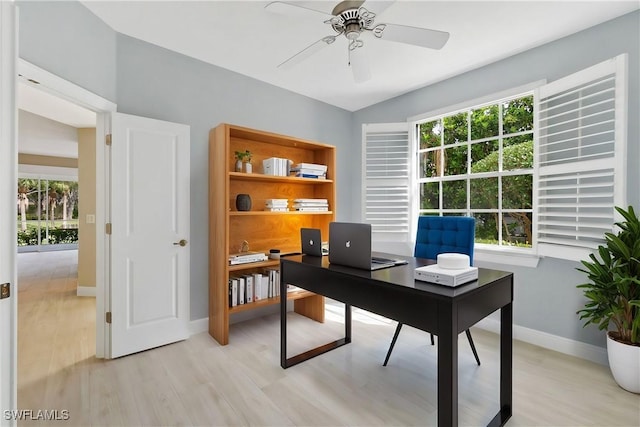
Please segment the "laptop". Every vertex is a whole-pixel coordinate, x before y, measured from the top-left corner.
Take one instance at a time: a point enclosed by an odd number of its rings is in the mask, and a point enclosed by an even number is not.
[[[301,238],[301,243],[302,253],[307,255],[316,256],[321,256],[327,254],[322,251],[321,231],[320,229],[310,228],[300,228]]]
[[[330,249],[329,258],[329,263],[343,265],[371,271],[392,267],[398,265],[406,264],[407,261],[400,259],[394,259],[375,257],[371,257],[371,224],[355,223],[331,222],[329,232],[329,245]]]

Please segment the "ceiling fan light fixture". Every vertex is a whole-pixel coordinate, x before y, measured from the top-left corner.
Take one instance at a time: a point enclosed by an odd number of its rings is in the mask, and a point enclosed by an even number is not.
[[[347,39],[351,40],[352,41],[358,39],[362,30],[361,29],[360,25],[356,23],[350,23],[345,26],[344,33]]]

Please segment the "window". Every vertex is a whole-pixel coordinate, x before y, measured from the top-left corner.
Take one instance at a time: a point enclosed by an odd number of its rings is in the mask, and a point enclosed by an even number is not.
[[[533,146],[534,126],[533,93],[528,93],[466,109],[429,118],[416,124],[419,206],[419,215],[468,215],[476,218],[476,242],[487,244],[532,247],[533,189]]]
[[[515,253],[515,257],[530,255],[547,256],[571,260],[585,259],[604,239],[604,233],[612,231],[617,220],[614,206],[626,207],[627,55],[623,54],[548,84],[538,82],[493,97],[409,119],[404,129],[410,128],[413,141],[406,142],[392,136],[401,134],[402,124],[364,125],[365,219],[369,222],[380,221],[379,230],[395,225],[406,230],[410,240],[417,215],[468,215],[476,218],[476,241],[483,248]],[[415,140],[407,165],[399,158]],[[417,200],[414,206],[412,197],[405,201],[405,183]],[[369,137],[367,129],[387,129],[378,135]],[[406,219],[397,209],[411,209]],[[377,169],[403,172],[382,174]],[[376,183],[384,183],[384,191],[378,191]]]
[[[78,239],[78,180],[58,180],[23,176],[18,179],[17,224],[17,243],[19,247],[29,247],[33,250],[40,250],[44,246],[70,244],[76,244]]]

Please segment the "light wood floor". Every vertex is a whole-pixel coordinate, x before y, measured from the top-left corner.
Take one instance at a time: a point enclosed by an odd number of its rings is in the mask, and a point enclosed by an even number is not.
[[[354,312],[353,343],[284,371],[279,365],[279,327],[278,314],[232,325],[229,346],[221,347],[205,332],[185,341],[111,361],[95,360],[95,299],[75,296],[77,256],[75,251],[62,252],[19,255],[19,376],[18,405],[20,409],[69,410],[70,420],[60,425],[95,425],[310,426],[373,426],[377,425],[418,426],[436,425],[436,348],[430,345],[427,333],[404,327],[387,368],[381,366],[396,323],[361,311]],[[640,426],[640,396],[622,390],[614,382],[607,367],[516,341],[514,345],[514,415],[508,426]],[[473,333],[483,366],[477,367],[463,333],[460,343],[459,381],[460,425],[485,425],[498,410],[498,335],[475,329]],[[342,307],[327,304],[327,322],[321,325],[295,314],[289,314],[291,354],[340,336]],[[20,422],[43,426],[52,422]]]

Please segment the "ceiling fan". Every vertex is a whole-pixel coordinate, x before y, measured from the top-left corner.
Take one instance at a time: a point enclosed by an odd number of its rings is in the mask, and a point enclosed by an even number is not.
[[[288,68],[301,62],[337,40],[339,36],[344,35],[348,41],[348,63],[351,68],[356,82],[364,82],[371,78],[369,64],[365,55],[364,42],[360,37],[366,33],[371,33],[377,38],[389,41],[414,45],[432,49],[440,49],[445,45],[449,38],[448,32],[389,23],[378,23],[374,20],[378,14],[396,1],[355,1],[347,0],[339,3],[335,6],[330,14],[298,4],[279,1],[269,3],[265,7],[268,11],[296,18],[307,16],[315,18],[324,17],[324,23],[330,25],[336,34],[328,35],[315,42],[278,65],[279,68]],[[367,8],[363,6],[366,2]]]

